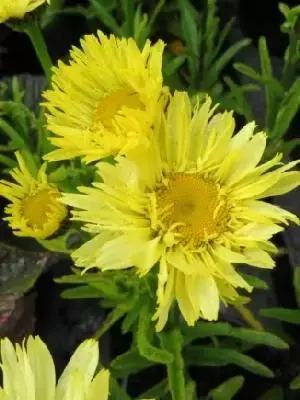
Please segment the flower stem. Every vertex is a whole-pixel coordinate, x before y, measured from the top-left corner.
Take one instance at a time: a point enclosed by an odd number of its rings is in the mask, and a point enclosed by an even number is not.
[[[50,82],[51,74],[52,62],[43,36],[40,28],[38,22],[33,20],[29,20],[26,25],[25,30],[31,41],[41,65],[47,78],[48,82]]]
[[[167,364],[167,370],[169,389],[171,393],[172,400],[186,400],[185,375],[185,371],[184,360],[182,355],[183,339],[182,335],[178,329],[174,329],[174,330],[168,333],[162,333],[159,335],[162,346],[172,354],[173,354],[174,358],[173,362]]]

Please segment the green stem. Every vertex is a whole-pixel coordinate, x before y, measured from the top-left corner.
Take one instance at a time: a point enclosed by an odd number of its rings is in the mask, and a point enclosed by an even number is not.
[[[29,20],[26,26],[25,31],[29,37],[31,41],[41,65],[47,78],[48,82],[50,82],[51,74],[52,62],[48,52],[48,50],[39,25],[36,21]]]
[[[182,357],[183,338],[180,331],[177,329],[175,329],[169,333],[162,333],[159,335],[161,342],[162,346],[173,355],[174,359],[171,363],[167,364],[167,372],[169,389],[172,396],[172,400],[186,400],[185,375],[185,368],[183,356]]]
[[[291,32],[289,40],[290,41],[288,51],[288,56],[283,69],[282,78],[282,83],[285,89],[288,89],[292,79],[295,74],[296,65],[293,61],[293,57],[294,57],[297,51],[298,41],[297,34],[296,36],[295,32]]]
[[[111,328],[112,325],[116,322],[125,314],[125,310],[120,308],[115,308],[107,317],[100,327],[94,334],[93,337],[94,339],[99,340],[106,331]]]

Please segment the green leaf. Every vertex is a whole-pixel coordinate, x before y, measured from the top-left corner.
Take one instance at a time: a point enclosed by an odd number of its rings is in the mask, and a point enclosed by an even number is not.
[[[265,84],[264,91],[265,89],[266,113],[266,119],[265,124],[268,129],[271,129],[273,126],[276,112],[275,107],[275,97],[271,86],[271,82],[274,81],[272,68],[271,61],[268,50],[265,37],[260,37],[258,45],[259,50],[261,71],[261,75]]]
[[[274,126],[270,133],[272,140],[278,141],[285,135],[293,119],[299,110],[300,106],[300,98],[299,94],[300,88],[300,79],[297,79],[292,85],[289,90],[285,93],[284,97],[279,106],[275,121]]]
[[[6,166],[10,169],[11,169],[17,166],[17,164],[15,160],[5,155],[1,154],[0,155],[0,163]]]
[[[236,101],[234,103],[230,108],[233,108],[236,112],[245,117],[247,121],[250,121],[254,119],[253,117],[253,113],[250,105],[247,101],[245,97],[244,91],[241,86],[237,85],[230,77],[225,77],[224,80],[225,82],[228,86],[231,92],[232,96]]]
[[[239,375],[231,378],[226,381],[214,389],[210,391],[208,395],[209,399],[216,400],[231,400],[239,391],[243,385],[245,380],[243,376]]]
[[[112,400],[132,400],[132,399],[127,393],[118,383],[116,379],[111,375],[110,374],[109,391],[110,392],[109,399]]]
[[[197,387],[196,382],[190,379],[187,384],[186,386],[185,399],[186,400],[197,400]]]
[[[123,318],[121,329],[123,334],[127,333],[135,322],[138,320],[139,316],[142,311],[144,304],[143,298],[139,297],[138,296],[136,300],[133,304],[131,308],[127,313],[124,319]]]
[[[295,292],[296,299],[298,307],[300,308],[300,266],[299,266],[295,268],[294,269],[293,280],[293,284]],[[300,140],[299,141],[300,143]]]
[[[278,385],[274,385],[264,393],[257,399],[259,400],[285,400],[284,388],[282,386]]]
[[[183,38],[188,48],[194,56],[199,56],[199,34],[197,24],[197,13],[192,5],[189,0],[178,0],[178,4],[181,16],[181,27],[183,35]]]
[[[168,393],[168,383],[167,379],[165,379],[163,380],[151,388],[139,395],[138,399],[161,399],[165,397],[162,397]]]
[[[133,0],[121,0],[121,4],[124,16],[124,29],[123,29],[126,36],[129,37],[133,36],[134,32],[134,16],[135,12],[134,7],[135,5]]]
[[[76,299],[95,298],[100,298],[102,297],[100,292],[96,289],[89,286],[81,286],[79,287],[78,287],[67,289],[61,292],[61,298],[66,299]]]
[[[144,369],[151,367],[154,363],[148,360],[140,355],[138,349],[133,348],[128,351],[116,357],[111,363],[109,368],[112,372],[114,376],[118,378],[125,377],[130,376],[128,375],[134,374]]]
[[[167,351],[154,346],[151,344],[148,338],[149,334],[154,333],[154,328],[152,320],[151,322],[152,313],[149,309],[147,305],[141,312],[139,319],[136,340],[137,338],[137,346],[139,351],[142,356],[152,362],[157,363],[168,364],[173,361],[173,355]]]
[[[187,55],[183,54],[175,57],[166,57],[165,55],[164,60],[165,62],[163,66],[163,71],[164,77],[168,77],[172,75],[183,65],[187,58]]]
[[[160,333],[159,335],[160,341],[164,349],[173,355],[174,359],[173,359],[172,363],[167,364],[167,369],[168,381],[169,389],[172,395],[172,400],[180,400],[185,398],[185,370],[184,361],[182,356],[183,338],[179,328],[167,333]]]
[[[281,308],[277,307],[279,308],[269,308],[261,309],[259,312],[260,315],[264,317],[271,318],[288,323],[300,325],[300,310],[289,309],[285,308]]]
[[[219,32],[218,37],[218,41],[214,43],[214,47],[212,50],[211,57],[211,61],[212,61],[217,58],[217,57],[220,52],[225,41],[235,22],[235,17],[232,18],[226,23],[223,29]]]
[[[118,36],[122,36],[123,33],[122,30],[115,19],[111,14],[102,4],[99,0],[90,0],[90,2],[94,11],[95,15],[99,18],[100,21],[110,29],[111,29],[114,34]]]
[[[234,63],[233,66],[235,69],[236,70],[246,76],[256,81],[262,82],[263,81],[261,75],[256,71],[252,68],[242,63]]]
[[[245,341],[252,344],[261,345],[271,346],[275,348],[282,349],[287,349],[289,345],[280,338],[272,333],[253,330],[253,329],[234,327],[228,323],[198,322],[195,327],[189,327],[184,329],[184,333],[185,345],[196,339],[201,338],[212,336],[226,336],[233,337],[239,340]]]
[[[290,389],[295,390],[299,390],[300,388],[300,375],[299,375],[295,377],[290,384]]]
[[[105,320],[100,327],[95,333],[92,337],[98,340],[102,337],[104,333],[110,329],[119,319],[123,317],[126,312],[126,306],[125,308],[123,304],[119,306],[114,308],[107,316]]]
[[[265,290],[269,289],[269,287],[267,283],[263,280],[255,276],[244,273],[240,273],[240,274],[247,283],[253,287],[257,289],[261,289]]]
[[[231,46],[220,55],[216,60],[210,67],[208,73],[205,78],[205,87],[210,87],[218,80],[219,76],[228,63],[229,63],[240,50],[247,46],[251,43],[251,39],[244,39],[240,41]]]
[[[0,118],[0,128],[1,132],[7,136],[11,141],[10,143],[11,145],[21,149],[24,148],[25,144],[24,140],[20,134],[9,124],[4,120],[5,119]]]
[[[185,350],[184,354],[184,358],[187,365],[210,366],[225,366],[231,364],[236,365],[255,374],[263,376],[270,378],[274,377],[273,372],[267,367],[261,363],[248,356],[241,353],[235,350],[226,348],[211,348],[203,346],[190,346]]]
[[[285,155],[283,156],[289,157],[291,152],[297,147],[300,145],[300,139],[290,139],[292,140],[278,142],[278,143],[280,147],[280,151]]]

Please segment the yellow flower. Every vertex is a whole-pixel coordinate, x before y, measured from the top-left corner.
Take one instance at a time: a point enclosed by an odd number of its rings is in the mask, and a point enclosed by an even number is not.
[[[107,400],[109,393],[109,371],[103,369],[94,377],[95,371],[97,367],[99,359],[98,343],[93,340],[87,340],[80,344],[71,358],[67,366],[56,384],[56,376],[54,364],[50,353],[47,347],[39,337],[34,337],[30,336],[27,341],[23,346],[16,344],[15,349],[11,342],[7,338],[0,340],[1,362],[1,367],[3,374],[3,388],[0,387],[0,399],[3,400],[64,400],[68,399],[95,400]]]
[[[46,2],[49,3],[51,2],[48,0],[1,0],[0,9],[0,23],[4,22],[11,18],[23,19],[25,14],[32,11],[41,5]]]
[[[162,93],[166,91],[162,87],[162,54],[164,45],[161,40],[152,46],[148,39],[142,51],[138,49],[137,45],[133,39],[117,38],[112,35],[108,37],[98,31],[98,37],[94,35],[87,35],[81,41],[82,49],[74,47],[70,54],[71,58],[70,65],[59,62],[58,67],[53,69],[52,83],[53,88],[45,92],[44,96],[47,101],[45,105],[48,112],[47,119],[48,129],[56,135],[50,138],[51,143],[59,148],[48,154],[45,158],[50,161],[68,159],[79,156],[83,157],[84,161],[89,162],[113,155],[125,154],[132,148],[141,141],[145,142],[151,132],[151,127]]]
[[[74,207],[73,219],[84,222],[84,229],[96,235],[73,253],[76,265],[88,268],[97,267],[103,270],[126,268],[133,265],[142,277],[159,261],[157,296],[158,308],[154,318],[159,320],[155,329],[161,330],[166,323],[171,304],[175,298],[188,325],[193,325],[199,317],[209,320],[217,320],[220,300],[226,303],[237,300],[236,288],[252,289],[232,265],[242,263],[261,268],[274,268],[274,262],[270,255],[276,251],[276,247],[270,242],[270,238],[279,231],[290,221],[299,222],[296,216],[280,208],[263,201],[267,197],[286,193],[300,184],[300,172],[288,172],[297,162],[279,166],[281,155],[277,155],[270,161],[258,165],[266,147],[266,133],[254,133],[255,123],[249,123],[233,136],[235,125],[231,112],[214,114],[209,97],[192,111],[188,94],[176,92],[166,112],[155,125],[159,143],[154,142],[146,151],[131,152],[130,158],[118,157],[116,166],[99,162],[98,170],[103,182],[79,189],[82,194],[65,194],[61,201]]]
[[[6,198],[10,201],[9,205],[5,208],[5,213],[9,216],[3,219],[7,220],[15,235],[20,236],[26,236],[40,239],[44,239],[50,236],[58,230],[61,223],[67,215],[67,210],[65,206],[58,201],[61,195],[58,189],[52,184],[48,183],[46,172],[46,163],[41,167],[36,178],[30,174],[22,157],[18,151],[16,154],[19,166],[13,169],[10,174],[16,183],[13,183],[6,180],[0,180],[0,195]]]

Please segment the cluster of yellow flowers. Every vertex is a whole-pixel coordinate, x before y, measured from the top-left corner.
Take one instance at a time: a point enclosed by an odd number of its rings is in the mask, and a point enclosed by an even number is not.
[[[88,35],[81,42],[81,49],[73,47],[69,64],[59,63],[53,70],[52,87],[44,93],[48,130],[54,134],[49,141],[58,148],[45,156],[48,161],[57,161],[80,157],[86,163],[96,162],[99,179],[89,187],[78,187],[79,193],[63,193],[61,197],[56,188],[48,184],[44,165],[36,178],[30,176],[21,157],[17,155],[20,167],[10,173],[17,184],[1,180],[0,193],[12,202],[6,209],[9,222],[16,234],[44,238],[54,233],[66,215],[66,207],[70,206],[73,220],[81,221],[84,229],[94,236],[72,254],[76,266],[87,269],[97,267],[102,271],[134,267],[139,276],[145,276],[158,262],[157,293],[157,309],[153,319],[157,321],[156,329],[160,331],[166,323],[171,305],[175,298],[187,323],[192,326],[199,318],[217,320],[220,301],[226,304],[243,301],[236,289],[241,288],[251,291],[251,287],[238,272],[234,264],[246,264],[261,268],[274,268],[272,256],[277,249],[269,240],[291,221],[298,223],[297,216],[262,200],[269,197],[285,193],[300,185],[300,171],[290,171],[298,162],[282,164],[280,154],[269,160],[261,162],[266,146],[266,134],[262,132],[255,133],[255,123],[249,123],[234,135],[235,122],[231,112],[217,113],[209,97],[193,107],[187,93],[178,91],[173,94],[163,85],[162,70],[162,56],[164,45],[160,40],[152,46],[148,40],[141,51],[132,39],[108,37],[99,31],[98,36]],[[116,163],[113,165],[101,159],[114,155]]]

